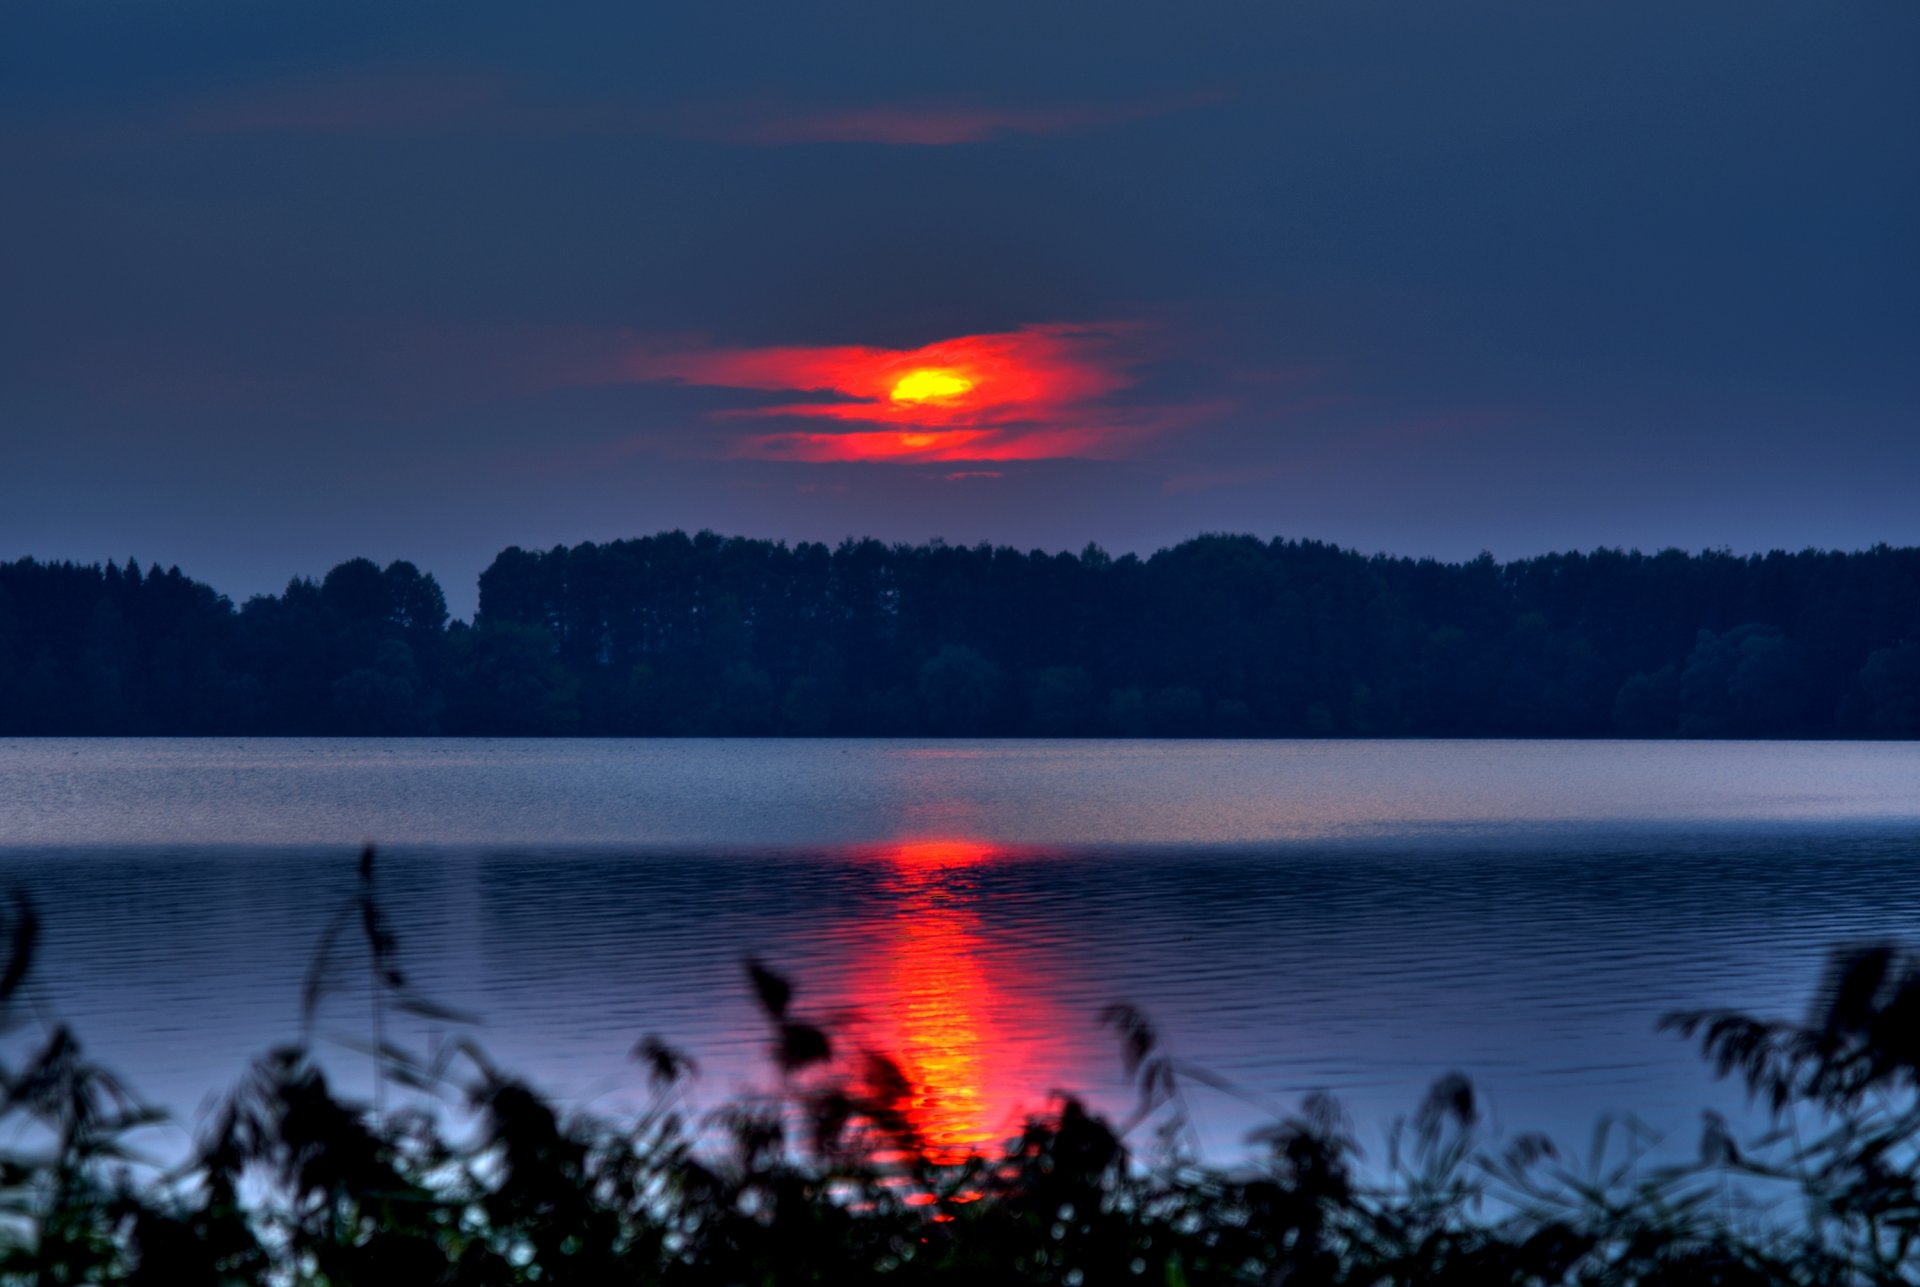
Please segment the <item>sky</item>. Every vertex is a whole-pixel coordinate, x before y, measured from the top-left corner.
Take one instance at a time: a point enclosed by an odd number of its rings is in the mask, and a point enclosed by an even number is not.
[[[20,0],[0,24],[0,556],[174,563],[240,601],[355,556],[409,559],[439,576],[457,615],[472,612],[475,577],[497,551],[699,528],[793,541],[864,537],[1146,552],[1203,531],[1247,531],[1444,559],[1605,546],[1755,549],[1920,544],[1920,11],[1906,0],[1847,3],[1108,3],[534,5],[477,0],[458,6]]]

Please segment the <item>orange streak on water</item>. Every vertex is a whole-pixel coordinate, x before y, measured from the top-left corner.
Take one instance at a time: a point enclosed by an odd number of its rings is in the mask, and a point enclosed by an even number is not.
[[[902,842],[882,852],[888,886],[900,895],[875,968],[857,981],[861,1006],[877,1022],[874,1045],[899,1062],[913,1089],[906,1111],[930,1157],[955,1162],[974,1152],[994,1150],[1016,1128],[1032,1082],[1018,1035],[1000,1030],[999,1018],[1009,1007],[1001,980],[1012,963],[995,959],[983,937],[968,870],[996,857],[992,846],[959,838]]]

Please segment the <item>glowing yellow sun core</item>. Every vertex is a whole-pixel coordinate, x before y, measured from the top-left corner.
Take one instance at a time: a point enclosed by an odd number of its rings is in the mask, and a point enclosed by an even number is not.
[[[953,398],[967,393],[975,387],[974,381],[952,371],[935,369],[923,369],[910,372],[899,379],[891,391],[890,397],[893,402],[918,403]]]

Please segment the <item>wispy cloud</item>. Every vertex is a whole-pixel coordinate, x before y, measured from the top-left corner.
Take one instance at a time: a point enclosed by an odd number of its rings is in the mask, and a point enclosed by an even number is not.
[[[912,101],[858,104],[806,102],[768,97],[669,104],[538,100],[487,73],[432,70],[370,71],[248,87],[187,104],[173,116],[175,127],[194,135],[301,134],[319,136],[434,136],[471,131],[546,138],[601,135],[672,138],[723,145],[761,147],[837,144],[934,147],[985,143],[1010,137],[1071,135],[1160,116],[1218,101],[1213,95],[1192,95],[1140,101],[1089,101],[1015,104],[972,101]]]
[[[761,147],[818,144],[868,144],[918,146],[947,146],[984,143],[1008,137],[1070,135],[1165,115],[1214,100],[1202,96],[1134,103],[1084,102],[1030,106],[942,103],[910,103],[841,107],[773,103],[713,104],[663,115],[655,123],[660,132],[703,141]]]
[[[772,418],[837,422],[846,427],[721,431],[718,452],[729,457],[812,462],[986,462],[1070,458],[1115,458],[1135,454],[1147,440],[1194,424],[1220,409],[1218,403],[1157,403],[1134,396],[1142,368],[1157,357],[1159,336],[1137,323],[1031,325],[1005,332],[961,336],[910,349],[851,346],[716,347],[669,341],[640,342],[619,361],[617,378],[789,395],[777,401],[719,409],[710,418],[721,427]]]

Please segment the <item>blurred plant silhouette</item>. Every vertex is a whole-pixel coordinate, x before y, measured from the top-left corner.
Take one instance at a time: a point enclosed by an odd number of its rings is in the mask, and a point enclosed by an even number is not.
[[[1188,1126],[1188,1087],[1235,1088],[1172,1057],[1146,1014],[1127,1004],[1105,1010],[1138,1102],[1118,1125],[1063,1094],[1000,1148],[956,1160],[926,1146],[909,1118],[914,1085],[899,1064],[796,1010],[794,983],[759,960],[745,961],[744,982],[767,1025],[771,1081],[702,1115],[688,1108],[694,1061],[655,1035],[632,1048],[647,1105],[625,1116],[565,1111],[496,1065],[469,1036],[418,1055],[385,1035],[393,1010],[448,1024],[464,1018],[411,990],[366,850],[353,894],[323,932],[301,999],[301,1041],[263,1055],[225,1099],[187,1159],[169,1170],[139,1159],[130,1141],[162,1118],[86,1057],[70,1031],[43,1018],[23,1057],[0,1060],[0,1284],[460,1284],[958,1283],[1147,1284],[1917,1284],[1920,1213],[1920,957],[1886,944],[1837,951],[1806,1023],[1704,1011],[1665,1018],[1771,1110],[1776,1129],[1742,1144],[1710,1113],[1697,1161],[1654,1164],[1649,1131],[1633,1119],[1603,1120],[1583,1162],[1536,1134],[1502,1139],[1464,1075],[1441,1076],[1412,1117],[1390,1128],[1382,1164],[1364,1164],[1350,1123],[1331,1096],[1313,1095],[1249,1137],[1250,1154],[1229,1164],[1201,1158]],[[402,1107],[359,1106],[335,1091],[312,1046],[319,1007],[347,985],[340,958],[353,925],[366,952],[376,1082],[414,1091]],[[41,928],[31,899],[16,892],[0,912],[0,1020],[18,1041]]]

